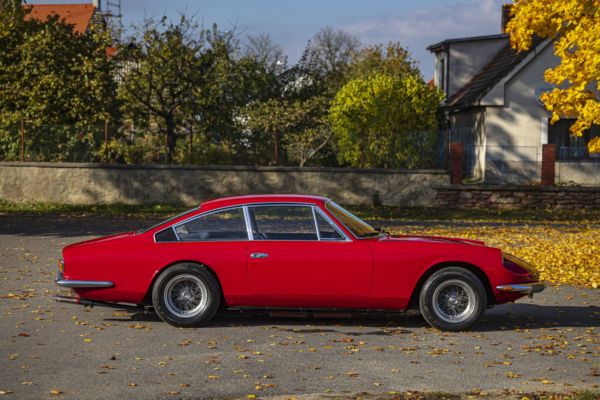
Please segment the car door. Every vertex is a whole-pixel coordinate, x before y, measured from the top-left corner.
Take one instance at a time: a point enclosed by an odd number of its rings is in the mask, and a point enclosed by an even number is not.
[[[372,277],[372,251],[369,245],[348,238],[314,207],[309,205],[261,205],[248,207],[248,215],[252,229],[253,238],[250,242],[248,252],[248,279],[252,294],[267,295],[346,296],[367,296],[371,293]]]

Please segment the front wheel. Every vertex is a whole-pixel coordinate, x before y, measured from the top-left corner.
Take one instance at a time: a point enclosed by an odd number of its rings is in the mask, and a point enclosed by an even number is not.
[[[180,263],[169,268],[161,274],[154,285],[152,298],[155,311],[164,322],[177,327],[198,327],[207,323],[213,316],[219,307],[220,297],[220,290],[216,278],[207,268],[193,263]]]
[[[431,326],[441,330],[450,331],[458,331],[465,330],[475,325],[483,316],[487,307],[487,295],[484,285],[478,277],[468,270],[458,267],[449,267],[436,272],[427,280],[421,291],[419,304],[421,312],[425,319]]]

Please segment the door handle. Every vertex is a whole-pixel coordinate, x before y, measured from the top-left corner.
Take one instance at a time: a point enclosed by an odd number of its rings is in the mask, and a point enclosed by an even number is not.
[[[270,255],[263,253],[252,253],[251,256],[251,258],[256,258],[254,259],[262,258],[266,258]]]

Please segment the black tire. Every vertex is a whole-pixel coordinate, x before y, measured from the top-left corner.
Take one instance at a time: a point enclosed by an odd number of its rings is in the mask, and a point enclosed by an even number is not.
[[[214,274],[205,267],[192,263],[179,263],[167,269],[158,277],[153,288],[152,297],[155,312],[165,322],[173,326],[185,328],[194,327],[199,327],[209,322],[216,312],[219,306],[221,294],[219,285]]]
[[[485,287],[479,278],[467,269],[456,267],[448,267],[434,273],[425,283],[420,293],[419,304],[421,312],[426,321],[433,327],[445,331],[462,331],[470,328],[479,322],[485,313],[487,306],[487,295]]]

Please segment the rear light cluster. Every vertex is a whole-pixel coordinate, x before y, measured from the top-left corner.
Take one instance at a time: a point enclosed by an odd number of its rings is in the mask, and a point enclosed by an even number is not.
[[[536,279],[539,277],[539,273],[533,266],[526,262],[510,254],[502,253],[502,263],[505,268],[511,272],[518,275],[525,276]]]

